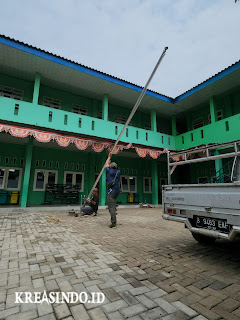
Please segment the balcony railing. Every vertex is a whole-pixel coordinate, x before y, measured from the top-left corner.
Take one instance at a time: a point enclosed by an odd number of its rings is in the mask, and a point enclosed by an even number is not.
[[[239,127],[240,123],[240,114],[235,115],[216,122],[196,129],[177,136],[175,141],[176,143],[176,150],[186,149],[205,144],[221,142],[226,142],[239,139],[240,137],[240,131]]]
[[[31,103],[23,101],[18,101],[0,96],[0,120],[10,121],[21,124],[36,126],[49,130],[53,129],[54,130],[64,131],[68,134],[79,134],[108,139],[116,140],[124,125],[87,116],[75,114],[75,113],[50,108],[40,105],[35,105]],[[134,127],[128,127],[124,133],[121,139],[122,142],[131,143],[160,148],[166,148],[171,150],[175,150],[175,140],[173,136]]]

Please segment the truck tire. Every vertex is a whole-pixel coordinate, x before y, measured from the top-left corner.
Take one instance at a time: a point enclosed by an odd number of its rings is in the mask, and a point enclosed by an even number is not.
[[[214,244],[214,243],[216,239],[212,237],[207,236],[196,233],[192,233],[193,238],[201,244],[209,245]]]

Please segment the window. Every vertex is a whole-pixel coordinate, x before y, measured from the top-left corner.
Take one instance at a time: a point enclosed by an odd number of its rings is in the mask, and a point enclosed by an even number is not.
[[[97,113],[97,117],[98,119],[102,119],[102,111],[99,110]]]
[[[49,161],[49,168],[52,168],[53,164],[53,162],[51,161]]]
[[[223,119],[223,114],[222,110],[218,110],[217,113],[217,121],[219,121]]]
[[[77,163],[76,166],[76,170],[79,170],[79,163]]]
[[[39,160],[36,160],[35,165],[35,167],[38,167],[39,165]]]
[[[19,190],[21,185],[21,183],[22,169],[18,168],[0,168],[0,189],[15,190]]]
[[[40,170],[36,169],[35,172],[34,182],[34,186],[33,191],[44,191],[45,189],[46,184],[56,184],[57,182],[57,177],[58,173],[57,171],[47,170]]]
[[[144,177],[143,180],[144,193],[152,193],[152,178],[146,177]]]
[[[146,130],[151,130],[151,124],[145,123],[144,128]]]
[[[17,100],[23,100],[23,91],[21,90],[16,89],[2,86],[0,86],[0,96],[9,98]]]
[[[137,191],[137,178],[134,176],[121,176],[121,186],[122,192],[127,192],[136,193]]]
[[[211,124],[211,114],[208,114],[208,124]]]
[[[218,110],[217,113],[217,121],[219,121],[223,119],[223,114],[222,110]],[[211,116],[212,115],[208,114],[208,124],[211,124]]]
[[[57,160],[56,164],[56,168],[59,168],[59,162]]]
[[[6,169],[4,168],[0,168],[0,189],[4,189],[4,185],[5,175]]]
[[[127,120],[127,118],[121,116],[115,115],[114,122],[122,124],[125,124]],[[129,126],[132,126],[132,122],[131,123],[130,121]]]
[[[18,189],[19,185],[20,171],[19,169],[13,169],[9,168],[8,170],[7,185],[7,189],[14,189],[14,190]]]
[[[198,184],[204,184],[208,182],[208,178],[206,177],[198,177]]]
[[[64,172],[64,184],[71,186],[76,185],[80,188],[80,192],[83,192],[84,188],[84,174],[81,172]]]
[[[74,170],[74,163],[71,163],[71,170]]]
[[[43,104],[44,106],[56,109],[61,109],[61,102],[59,100],[48,97],[44,97],[43,100]]]
[[[201,118],[194,120],[192,124],[193,125],[193,129],[195,129],[199,128],[203,126],[203,119]]]
[[[122,192],[127,192],[129,191],[128,178],[129,177],[121,176],[121,186]]]
[[[13,158],[13,165],[16,165],[17,159],[15,158]]]
[[[86,115],[87,115],[87,108],[85,106],[81,106],[74,104],[72,108],[72,112],[77,114]]]

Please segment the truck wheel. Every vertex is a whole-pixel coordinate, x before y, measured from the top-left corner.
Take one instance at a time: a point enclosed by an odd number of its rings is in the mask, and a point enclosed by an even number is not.
[[[214,243],[216,239],[212,237],[207,236],[195,233],[192,233],[193,238],[197,241],[202,244],[210,245]]]

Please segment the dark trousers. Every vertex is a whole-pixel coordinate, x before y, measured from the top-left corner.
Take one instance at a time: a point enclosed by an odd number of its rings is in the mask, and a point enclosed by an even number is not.
[[[107,200],[109,212],[111,216],[111,221],[112,225],[116,225],[116,209],[115,200],[117,199],[118,195],[119,194],[108,194],[107,196]]]
[[[85,206],[87,207],[84,207],[80,210],[86,215],[91,215],[93,212],[93,208],[89,206]]]

